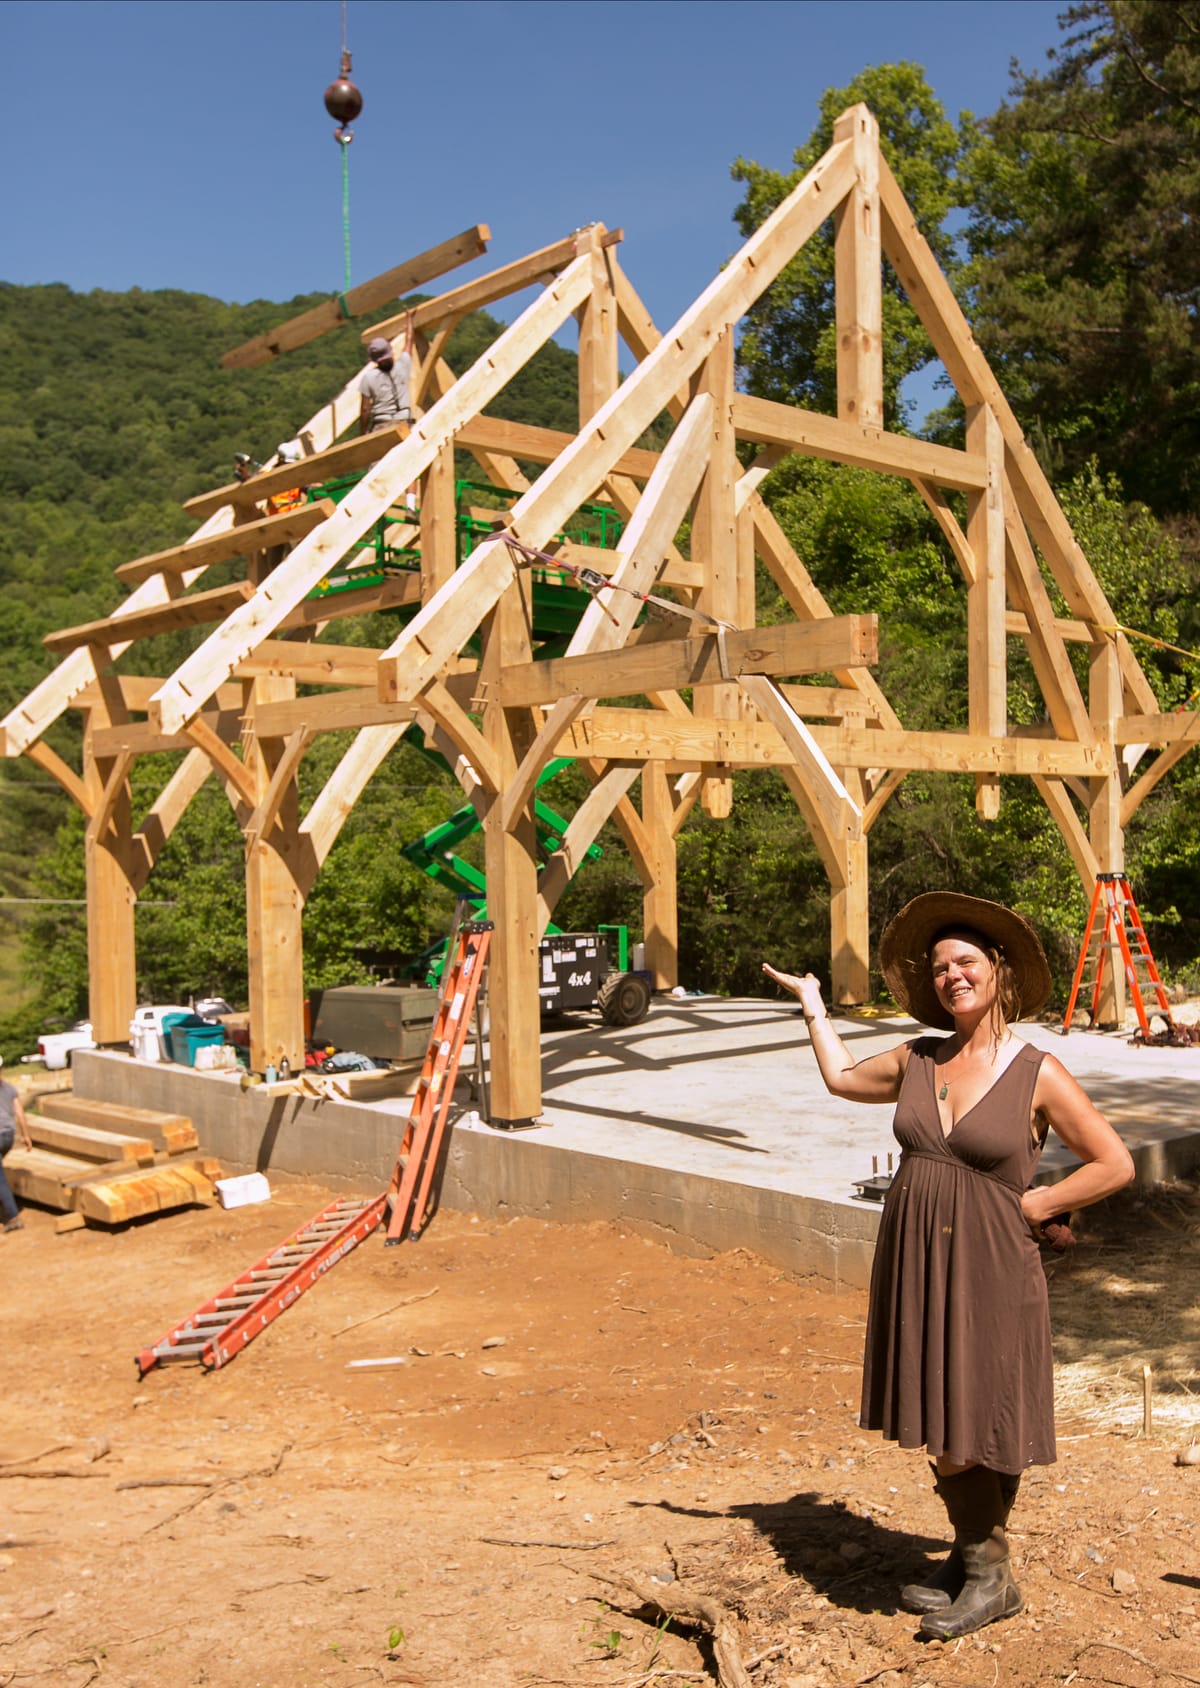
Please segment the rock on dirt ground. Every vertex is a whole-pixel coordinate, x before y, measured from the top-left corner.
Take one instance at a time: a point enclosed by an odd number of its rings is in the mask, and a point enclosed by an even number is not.
[[[859,1430],[855,1419],[865,1298],[786,1277],[746,1253],[691,1260],[607,1224],[564,1226],[439,1214],[420,1241],[389,1250],[372,1237],[222,1371],[160,1366],[139,1382],[132,1356],[324,1204],[327,1191],[287,1184],[261,1207],[193,1210],[119,1229],[54,1235],[52,1215],[26,1212],[26,1230],[0,1238],[5,1367],[0,1470],[0,1688],[44,1681],[58,1688],[343,1688],[373,1682],[443,1688],[643,1688],[731,1681],[738,1660],[755,1688],[1129,1683],[1200,1681],[1199,1466],[1175,1463],[1195,1431],[1200,1195],[1184,1186],[1092,1210],[1074,1254],[1049,1262],[1058,1367],[1060,1463],[1027,1476],[1012,1524],[1025,1612],[957,1644],[920,1643],[896,1589],[945,1546],[944,1522],[924,1460]],[[702,1596],[724,1639],[720,1660],[706,1631],[663,1611]],[[1152,1365],[1152,1429],[1143,1431],[1143,1365]]]

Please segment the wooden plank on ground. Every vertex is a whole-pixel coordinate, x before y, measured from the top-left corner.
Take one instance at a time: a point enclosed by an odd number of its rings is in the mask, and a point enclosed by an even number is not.
[[[29,1113],[27,1117],[31,1136],[35,1145],[60,1153],[76,1156],[88,1162],[104,1162],[127,1159],[139,1163],[152,1162],[155,1150],[147,1137],[115,1132],[86,1125],[55,1120],[36,1113]]]
[[[103,1182],[90,1182],[77,1190],[74,1207],[88,1219],[109,1224],[121,1223],[156,1212],[167,1211],[187,1205],[211,1205],[215,1198],[212,1182],[221,1175],[220,1162],[210,1158],[200,1158],[120,1175]]]
[[[5,1157],[4,1170],[12,1192],[23,1201],[30,1201],[57,1211],[69,1211],[74,1205],[73,1193],[64,1181],[81,1170],[81,1161],[37,1147],[30,1149],[15,1147]]]
[[[43,1098],[39,1108],[44,1117],[121,1133],[125,1132],[148,1138],[156,1148],[163,1148],[172,1153],[183,1153],[198,1147],[198,1137],[189,1116],[115,1103],[108,1103],[68,1094]]]

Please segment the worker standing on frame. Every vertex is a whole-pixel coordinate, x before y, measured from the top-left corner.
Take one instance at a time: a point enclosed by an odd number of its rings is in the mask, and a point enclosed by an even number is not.
[[[373,338],[367,347],[369,362],[361,378],[360,433],[364,435],[381,428],[411,423],[411,414],[409,393],[411,366],[412,328],[410,317],[405,339],[405,349],[397,353],[388,339],[380,337]]]

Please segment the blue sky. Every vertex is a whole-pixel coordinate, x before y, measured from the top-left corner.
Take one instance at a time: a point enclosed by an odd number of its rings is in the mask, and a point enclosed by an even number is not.
[[[460,279],[554,241],[593,219],[626,230],[621,260],[662,328],[682,312],[739,243],[730,217],[740,193],[728,170],[737,155],[785,169],[816,123],[822,90],[845,84],[867,64],[915,59],[949,112],[992,112],[1008,91],[1010,58],[1036,70],[1059,39],[1057,4],[1041,0],[481,0],[349,0],[347,38],[365,104],[350,155],[353,280],[356,284],[476,221],[491,225],[491,252]],[[340,157],[321,95],[339,69],[340,0],[0,0],[0,47],[8,69],[9,153],[0,281],[66,283],[75,289],[180,288],[240,301],[338,289],[342,282]]]

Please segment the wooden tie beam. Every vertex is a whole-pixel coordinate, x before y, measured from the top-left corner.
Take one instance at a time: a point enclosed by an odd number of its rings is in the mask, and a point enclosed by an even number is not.
[[[697,802],[716,818],[731,812],[739,769],[778,768],[830,878],[833,999],[860,1002],[869,995],[868,860],[870,828],[910,770],[956,773],[973,780],[979,815],[996,815],[1004,776],[1033,779],[1084,882],[1123,868],[1123,831],[1138,804],[1199,737],[1194,718],[1164,715],[882,155],[875,118],[861,105],[839,116],[830,149],[665,334],[657,330],[617,257],[621,234],[593,224],[363,331],[413,337],[415,424],[359,437],[357,374],[296,433],[307,455],[188,500],[202,527],[185,544],[121,563],[116,576],[135,590],[107,617],[49,635],[62,660],[0,724],[0,753],[32,757],[87,815],[92,1015],[101,1042],[123,1036],[134,1001],[133,904],[187,803],[215,772],[245,835],[253,1062],[282,1048],[299,1065],[303,902],[371,775],[414,723],[442,753],[482,815],[490,905],[493,1108],[504,1119],[535,1117],[539,1106],[536,945],[573,870],[608,819],[618,827],[642,880],[648,961],[662,987],[677,971],[676,838]],[[964,581],[967,630],[967,727],[908,731],[872,672],[880,633],[872,615],[835,616],[761,494],[766,474],[792,453],[909,479],[929,508]],[[837,407],[831,416],[742,394],[733,385],[735,334],[744,315],[825,222],[834,223]],[[883,417],[882,263],[897,274],[967,410],[965,450],[890,432]],[[482,253],[488,232],[481,225],[226,355],[227,368],[257,364]],[[578,427],[572,432],[501,420],[488,410],[534,354],[572,318],[579,332]],[[592,781],[557,853],[537,872],[531,800],[548,760],[572,755]],[[503,524],[460,560],[453,484],[460,451],[510,497]],[[540,656],[531,634],[533,570],[588,593],[563,656]],[[472,368],[457,375],[445,360],[453,328],[470,312],[527,288],[533,299]],[[217,623],[170,676],[117,676],[112,666],[142,638]],[[1046,728],[1013,730],[1006,718],[1008,640],[1024,640],[1045,705]],[[354,732],[338,767],[303,814],[296,772],[318,733]],[[131,808],[134,758],[162,750],[179,755],[178,769],[139,823]],[[411,570],[354,581],[378,522],[420,555]],[[587,503],[608,505],[624,525],[615,551],[566,540],[562,532]],[[403,628],[386,650],[336,639],[336,624],[384,607],[400,611]],[[46,744],[45,733],[71,708],[84,716],[82,773]],[[272,513],[273,496],[357,475],[345,497]],[[793,619],[756,626],[756,564],[769,571]],[[207,569],[245,556],[246,581],[204,589]],[[1066,647],[1087,647],[1090,682],[1080,687]],[[673,428],[659,451],[643,442],[663,415]],[[619,378],[619,340],[634,366]]]

